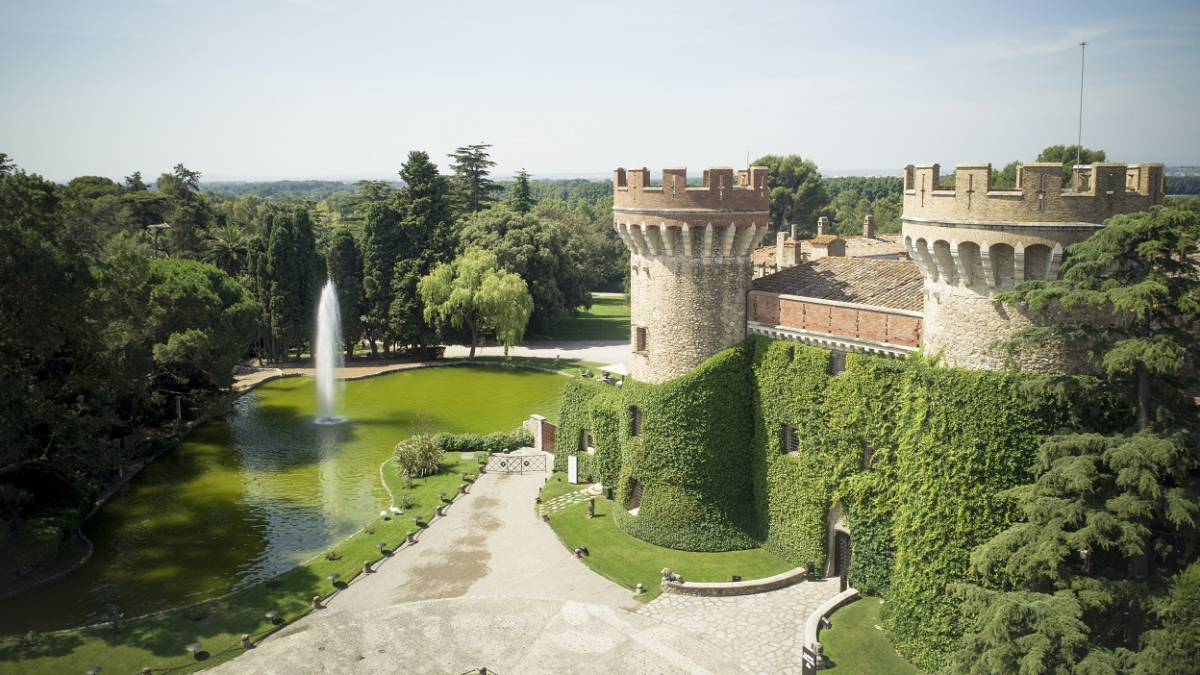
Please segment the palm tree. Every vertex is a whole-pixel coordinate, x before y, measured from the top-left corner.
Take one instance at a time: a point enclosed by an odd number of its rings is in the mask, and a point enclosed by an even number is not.
[[[247,242],[242,227],[237,224],[228,224],[216,230],[214,235],[209,238],[207,250],[205,254],[205,260],[216,265],[232,277],[236,277],[240,272],[245,262],[248,251]]]

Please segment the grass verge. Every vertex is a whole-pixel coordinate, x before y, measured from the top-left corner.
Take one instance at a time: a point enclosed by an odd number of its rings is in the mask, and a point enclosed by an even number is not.
[[[646,591],[643,595],[635,596],[639,601],[648,602],[660,594],[661,569],[669,567],[688,581],[705,582],[729,581],[733,575],[739,575],[745,580],[765,578],[792,569],[792,565],[761,549],[716,553],[679,551],[649,544],[633,537],[620,530],[611,516],[613,501],[597,497],[594,518],[588,520],[586,500],[549,514],[549,522],[565,545],[571,549],[585,545],[591,554],[581,560],[595,571],[632,591],[638,582],[643,583]],[[558,485],[553,478],[546,486]]]
[[[906,661],[896,653],[886,633],[880,626],[881,599],[873,597],[864,597],[839,609],[829,618],[834,627],[820,632],[820,639],[826,659],[833,664],[829,671],[843,675],[921,675],[921,671]]]
[[[530,336],[529,340],[630,340],[630,308],[626,306],[624,297],[592,297],[592,307],[576,316],[564,314],[557,325],[550,332]]]
[[[463,482],[459,472],[477,473],[478,460],[444,456],[440,474],[414,481],[410,490],[396,474],[390,459],[382,470],[386,486],[398,498],[407,493],[414,505],[398,517],[376,517],[357,533],[331,547],[328,551],[270,580],[261,582],[228,596],[127,621],[118,617],[106,624],[67,631],[34,635],[32,645],[18,635],[0,639],[0,675],[45,675],[83,672],[97,665],[112,673],[136,673],[142,668],[179,673],[194,672],[226,661],[241,653],[240,636],[248,633],[256,640],[309,613],[313,596],[327,598],[360,578],[363,561],[377,561],[385,557],[375,543],[386,542],[389,554],[408,534],[426,528],[440,502],[439,492],[453,497]],[[185,650],[186,644],[200,642],[204,646],[193,658]],[[281,612],[274,624],[264,616],[270,610]],[[326,576],[333,573],[341,575],[334,585]],[[420,516],[420,524],[414,523],[412,516]]]

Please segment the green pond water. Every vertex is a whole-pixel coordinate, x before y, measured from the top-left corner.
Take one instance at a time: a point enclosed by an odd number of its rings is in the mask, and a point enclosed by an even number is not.
[[[95,546],[94,556],[85,567],[58,581],[5,601],[0,616],[0,635],[67,628],[98,621],[111,605],[131,617],[221,595],[280,573],[313,556],[361,528],[390,503],[379,479],[379,468],[396,442],[410,435],[416,416],[427,413],[433,431],[485,433],[511,430],[535,412],[555,418],[566,377],[514,369],[457,367],[411,370],[345,383],[343,413],[349,421],[335,426],[315,425],[315,382],[307,377],[272,381],[237,400],[233,413],[197,428],[179,447],[159,458],[138,475],[83,528]]]

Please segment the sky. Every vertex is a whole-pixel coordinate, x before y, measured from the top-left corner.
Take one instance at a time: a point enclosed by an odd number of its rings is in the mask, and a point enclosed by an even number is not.
[[[823,172],[901,172],[905,164],[1032,161],[1044,146],[1075,143],[1079,122],[1081,41],[1087,41],[1082,135],[1084,147],[1105,149],[1111,161],[1200,165],[1200,1],[1079,0],[915,2],[620,2],[501,2],[309,0],[168,0],[112,1],[0,0],[0,147],[19,167],[60,182],[81,175],[156,177],[180,162],[210,179],[393,178],[411,150],[424,150],[448,172],[447,154],[467,144],[490,143],[497,178],[525,169],[536,177],[603,176],[616,167],[739,166],[764,154],[798,154],[815,162]]]

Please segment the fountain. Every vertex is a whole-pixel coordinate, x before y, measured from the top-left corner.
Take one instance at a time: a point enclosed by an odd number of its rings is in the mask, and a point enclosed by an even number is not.
[[[342,423],[346,419],[337,415],[338,401],[342,386],[337,377],[337,370],[343,363],[341,321],[336,287],[331,278],[325,286],[320,297],[317,316],[317,333],[314,347],[317,399],[317,412],[316,423],[325,425]]]

